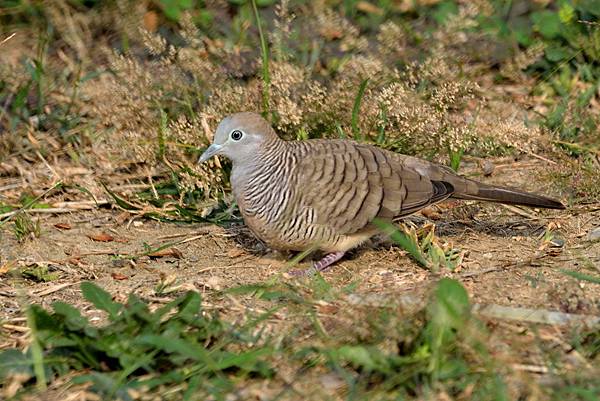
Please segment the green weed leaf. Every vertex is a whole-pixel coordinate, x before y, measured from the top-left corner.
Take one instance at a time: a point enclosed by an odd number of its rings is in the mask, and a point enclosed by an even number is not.
[[[94,284],[90,282],[83,282],[81,285],[81,290],[85,299],[92,303],[95,307],[99,309],[107,312],[112,320],[116,319],[118,314],[121,309],[122,305],[113,301],[111,295],[107,292],[101,288]]]
[[[536,12],[531,14],[531,18],[534,23],[535,28],[544,38],[548,39],[552,39],[556,38],[560,35],[562,26],[560,18],[558,14],[554,12],[547,10]]]

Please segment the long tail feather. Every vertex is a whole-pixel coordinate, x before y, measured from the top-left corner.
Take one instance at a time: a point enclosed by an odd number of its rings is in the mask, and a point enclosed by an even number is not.
[[[530,193],[516,189],[505,187],[488,185],[476,182],[477,190],[467,193],[453,193],[452,198],[471,200],[477,200],[527,206],[532,207],[555,209],[565,209],[565,207],[560,201],[547,197]]]

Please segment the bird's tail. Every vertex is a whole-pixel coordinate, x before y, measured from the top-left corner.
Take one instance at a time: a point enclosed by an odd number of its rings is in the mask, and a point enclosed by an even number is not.
[[[485,201],[552,209],[565,209],[565,207],[560,201],[547,197],[507,187],[484,184],[459,175],[447,167],[443,166],[410,156],[402,156],[401,162],[406,166],[415,170],[424,176],[432,180],[445,182],[451,184],[453,191],[450,197],[458,199]]]
[[[463,192],[456,192],[450,197],[459,199],[495,202],[533,207],[555,209],[565,209],[565,207],[560,201],[547,197],[530,193],[516,189],[506,187],[489,185],[469,180],[471,185],[467,186],[468,190]]]

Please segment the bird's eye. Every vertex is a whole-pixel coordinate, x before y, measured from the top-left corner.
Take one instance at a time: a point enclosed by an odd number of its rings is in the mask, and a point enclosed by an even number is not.
[[[243,134],[243,132],[239,130],[233,130],[230,135],[233,140],[236,141],[240,140],[242,138]]]

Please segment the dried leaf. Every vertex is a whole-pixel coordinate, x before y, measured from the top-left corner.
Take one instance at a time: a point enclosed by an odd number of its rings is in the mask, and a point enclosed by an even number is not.
[[[10,261],[8,261],[0,266],[0,275],[7,273],[12,270],[12,268],[16,266],[17,262],[14,260]]]
[[[156,257],[154,258],[163,257],[174,257],[178,259],[182,259],[183,255],[177,248],[166,248],[168,249],[164,249],[148,254],[149,257]]]
[[[155,32],[157,29],[159,21],[159,18],[157,13],[153,11],[149,11],[144,14],[143,18],[143,22],[144,28],[150,32]]]
[[[235,247],[236,248],[232,248],[227,252],[227,256],[230,258],[236,258],[241,256],[245,254],[246,253],[243,249]]]
[[[439,220],[441,217],[441,213],[440,215],[439,211],[432,207],[427,207],[421,210],[421,214],[425,217],[432,220]]]
[[[73,227],[68,223],[57,223],[53,225],[58,229],[63,230],[69,230]]]
[[[109,242],[114,241],[114,237],[108,234],[104,233],[100,233],[96,234],[88,234],[87,237],[94,241],[103,242]]]
[[[126,280],[130,277],[121,273],[118,273],[114,272],[116,273],[111,273],[111,277],[115,280]]]

